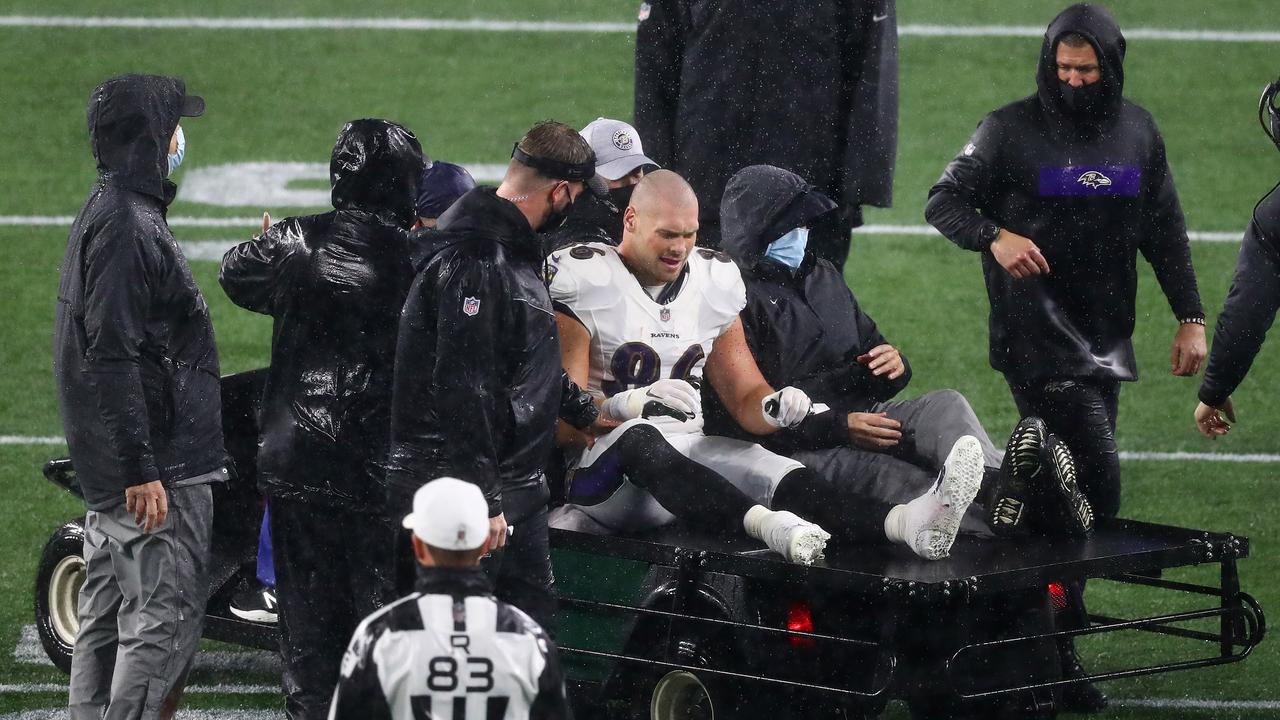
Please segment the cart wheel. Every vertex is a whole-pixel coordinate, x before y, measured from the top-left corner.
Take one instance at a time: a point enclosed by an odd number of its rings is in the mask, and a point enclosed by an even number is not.
[[[78,595],[85,578],[85,563],[83,557],[84,530],[82,520],[74,520],[66,523],[51,536],[43,550],[36,579],[35,604],[36,627],[44,650],[55,666],[65,673],[70,673],[73,647],[79,630],[78,609]]]
[[[695,674],[687,671],[672,671],[660,678],[655,685],[651,696],[650,709],[650,720],[714,720],[715,713],[710,691]]]

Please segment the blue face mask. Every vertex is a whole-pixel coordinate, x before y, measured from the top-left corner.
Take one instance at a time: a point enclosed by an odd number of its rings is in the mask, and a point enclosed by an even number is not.
[[[185,137],[181,126],[176,127],[177,148],[175,153],[168,154],[167,158],[168,162],[168,169],[167,176],[172,176],[181,164],[185,155]]]
[[[798,269],[802,262],[806,251],[809,233],[809,228],[803,227],[794,229],[771,243],[765,251],[765,256],[793,269]]]

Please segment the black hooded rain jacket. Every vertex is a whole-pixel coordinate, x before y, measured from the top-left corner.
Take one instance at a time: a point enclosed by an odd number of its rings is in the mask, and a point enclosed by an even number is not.
[[[875,376],[855,359],[877,345],[888,343],[870,316],[863,311],[838,269],[809,251],[796,271],[763,255],[768,245],[780,236],[834,209],[835,204],[794,173],[773,166],[750,166],[729,180],[721,205],[722,248],[742,269],[748,300],[741,314],[747,342],[765,379],[776,389],[790,385],[802,389],[815,401],[831,406],[831,412],[818,414],[795,429],[781,431],[764,439],[752,438],[778,453],[848,445],[847,413],[865,411],[873,404],[891,399],[909,383],[911,372],[904,355],[905,373],[894,381]],[[728,414],[713,393],[703,393],[709,435],[741,435]]]
[[[208,307],[166,222],[166,208],[175,196],[177,186],[166,178],[169,141],[178,123],[186,87],[180,79],[154,76],[122,76],[107,81],[94,90],[87,109],[89,133],[100,177],[72,227],[61,272],[54,332],[54,370],[65,435],[86,503],[91,510],[104,510],[124,501],[125,488],[158,480],[170,484],[210,473],[227,463],[222,434],[218,360]]]
[[[1037,70],[1038,93],[990,113],[930,191],[925,218],[958,246],[981,253],[990,306],[990,363],[1015,384],[1062,376],[1132,381],[1138,376],[1131,338],[1135,324],[1136,258],[1138,251],[1149,261],[1177,319],[1203,318],[1184,221],[1162,139],[1150,114],[1122,97],[1125,40],[1111,16],[1101,7],[1079,3],[1065,10],[1048,26]],[[998,264],[989,249],[995,225],[1033,240],[1050,265],[1050,274],[1016,280]],[[1084,91],[1072,90],[1056,76],[1057,41],[1067,33],[1079,33],[1092,44],[1100,60],[1102,79]]]
[[[367,119],[350,122],[339,134],[330,163],[334,212],[284,219],[253,240],[238,245],[224,256],[220,281],[229,298],[241,307],[274,317],[271,361],[260,412],[259,485],[265,494],[329,505],[357,512],[381,512],[385,505],[385,483],[394,356],[399,314],[412,279],[406,231],[413,223],[418,179],[426,161],[417,138],[404,127],[384,120]]]
[[[727,180],[743,166],[762,162],[782,166],[802,175],[843,206],[890,206],[897,137],[897,45],[896,0],[777,2],[709,2],[701,0],[647,0],[640,5],[635,61],[635,125],[652,160],[686,177],[700,199],[701,241],[718,243],[719,205]]]
[[[555,423],[558,416],[581,428],[590,424],[597,414],[589,396],[568,380],[561,363],[558,333],[542,274],[542,243],[518,208],[490,188],[480,187],[465,194],[440,219],[432,238],[434,253],[427,258],[415,279],[401,318],[395,378],[390,484],[393,506],[407,510],[418,486],[439,476],[453,476],[479,485],[489,504],[491,518],[503,513],[510,524],[543,507],[550,496],[543,470],[554,444]],[[518,496],[518,502],[503,503],[504,494]]]

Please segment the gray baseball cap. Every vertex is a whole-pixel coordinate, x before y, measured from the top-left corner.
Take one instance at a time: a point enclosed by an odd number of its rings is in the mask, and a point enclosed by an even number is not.
[[[625,122],[601,117],[592,122],[581,130],[581,134],[596,154],[596,168],[597,174],[609,180],[618,180],[643,165],[659,166],[656,162],[644,155],[640,138],[634,127]]]

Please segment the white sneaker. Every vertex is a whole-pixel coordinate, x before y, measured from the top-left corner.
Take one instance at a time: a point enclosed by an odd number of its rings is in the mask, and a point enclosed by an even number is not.
[[[930,560],[937,560],[947,557],[958,533],[962,517],[979,490],[983,475],[984,461],[980,444],[975,437],[966,435],[957,440],[946,459],[942,473],[930,491],[906,504],[903,509],[905,513],[903,538],[908,546],[920,557]]]
[[[759,505],[748,513],[746,525],[749,535],[764,542],[772,550],[781,555],[789,562],[805,565],[810,565],[824,557],[825,546],[831,535],[819,526],[804,520],[789,511],[768,511]]]

